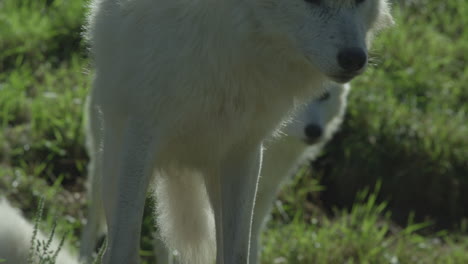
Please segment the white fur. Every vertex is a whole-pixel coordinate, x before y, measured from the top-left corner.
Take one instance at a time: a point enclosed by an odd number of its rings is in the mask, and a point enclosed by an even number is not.
[[[3,259],[7,261],[1,263],[10,264],[27,264],[29,255],[31,239],[33,234],[33,225],[23,218],[19,210],[14,208],[8,203],[6,199],[0,197],[0,259]],[[62,247],[57,257],[56,262],[58,264],[77,264],[78,262],[76,257],[72,255],[66,247]],[[49,239],[40,230],[37,235],[37,241],[46,241]],[[51,245],[51,250],[57,250],[59,243],[59,239],[54,238]]]
[[[89,96],[86,100],[84,111],[84,123],[86,138],[86,149],[90,159],[90,163],[88,167],[88,180],[86,181],[89,204],[87,214],[87,221],[84,229],[81,235],[80,252],[80,258],[86,262],[91,262],[94,258],[93,253],[95,250],[99,237],[105,233],[106,229],[104,213],[102,202],[101,192],[102,188],[101,183],[101,168],[102,164],[101,159],[100,142],[99,138],[101,127],[100,123],[98,119],[98,115],[92,113],[91,104],[90,106],[91,99]]]
[[[108,243],[104,264],[138,263],[140,229],[145,199],[152,176],[164,187],[156,187],[155,196],[160,203],[157,207],[158,225],[164,240],[180,252],[184,262],[206,264],[213,258],[209,238],[214,235],[209,232],[206,205],[213,211],[216,240],[216,263],[232,264],[249,263],[250,233],[254,201],[262,158],[262,141],[272,133],[296,106],[320,92],[323,82],[329,78],[346,81],[363,71],[343,72],[337,61],[337,53],[344,48],[356,47],[366,51],[371,33],[381,24],[391,20],[385,0],[369,0],[356,7],[351,0],[325,1],[320,6],[298,0],[93,0],[87,33],[95,60],[96,74],[89,104],[91,124],[99,124],[93,137],[95,164],[101,183],[101,197],[108,229]],[[190,185],[195,175],[200,175],[201,184],[195,183],[193,190],[186,192],[182,184]],[[205,190],[207,199],[198,199]]]

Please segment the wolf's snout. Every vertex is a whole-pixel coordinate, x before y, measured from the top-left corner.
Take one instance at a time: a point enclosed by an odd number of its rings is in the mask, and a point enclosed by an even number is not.
[[[361,70],[366,64],[367,60],[367,56],[366,52],[362,49],[353,47],[354,48],[347,48],[340,51],[337,56],[337,59],[340,66],[343,70],[351,72],[355,72]]]
[[[308,142],[314,142],[320,138],[323,132],[322,128],[319,126],[315,124],[310,124],[306,126],[304,131]]]

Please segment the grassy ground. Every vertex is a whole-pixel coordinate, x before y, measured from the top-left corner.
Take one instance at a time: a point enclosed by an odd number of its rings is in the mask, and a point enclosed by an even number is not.
[[[299,175],[281,194],[281,203],[274,212],[264,239],[263,263],[468,263],[468,239],[465,235],[468,198],[468,125],[467,121],[468,77],[466,62],[468,51],[468,31],[463,30],[468,23],[468,4],[455,0],[408,1],[394,8],[398,27],[381,35],[375,46],[377,66],[353,83],[349,111],[343,130],[327,148],[323,157],[314,164],[312,177],[307,173]],[[80,34],[85,10],[82,0],[2,0],[0,5],[0,195],[6,196],[31,219],[39,197],[44,195],[46,204],[44,227],[51,226],[55,215],[59,217],[58,233],[70,231],[66,241],[76,246],[83,219],[84,191],[87,157],[83,147],[82,118],[83,100],[89,87],[92,72]],[[147,263],[154,263],[151,251],[151,218],[146,216],[141,254]],[[456,227],[451,231],[433,231],[410,220],[427,218],[441,226]],[[365,191],[356,196],[357,190],[375,183],[379,179],[383,182],[378,192]],[[347,206],[351,209],[330,209],[336,205]],[[380,201],[389,199],[389,205]],[[412,218],[410,210],[416,210]],[[396,225],[406,223],[409,218],[409,225]]]

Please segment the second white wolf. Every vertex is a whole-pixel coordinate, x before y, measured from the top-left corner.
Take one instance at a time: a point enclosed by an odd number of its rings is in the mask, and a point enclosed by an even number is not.
[[[278,191],[281,187],[283,182],[293,175],[298,167],[309,161],[315,160],[324,146],[332,137],[339,128],[343,120],[347,104],[347,98],[350,88],[349,84],[342,85],[333,83],[327,86],[329,90],[322,97],[306,105],[302,111],[292,119],[290,124],[284,130],[285,135],[280,137],[267,140],[265,148],[264,157],[261,176],[259,181],[252,226],[252,240],[250,256],[250,263],[257,263],[257,254],[260,250],[259,245],[259,240],[260,234],[271,210]]]

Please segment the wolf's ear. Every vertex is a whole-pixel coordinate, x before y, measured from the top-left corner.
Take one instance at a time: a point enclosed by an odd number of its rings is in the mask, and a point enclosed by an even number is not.
[[[382,4],[380,13],[379,17],[377,21],[376,28],[378,30],[380,30],[391,27],[395,25],[395,22],[392,15],[391,16],[391,11],[390,4],[386,1],[382,1],[381,4]]]

